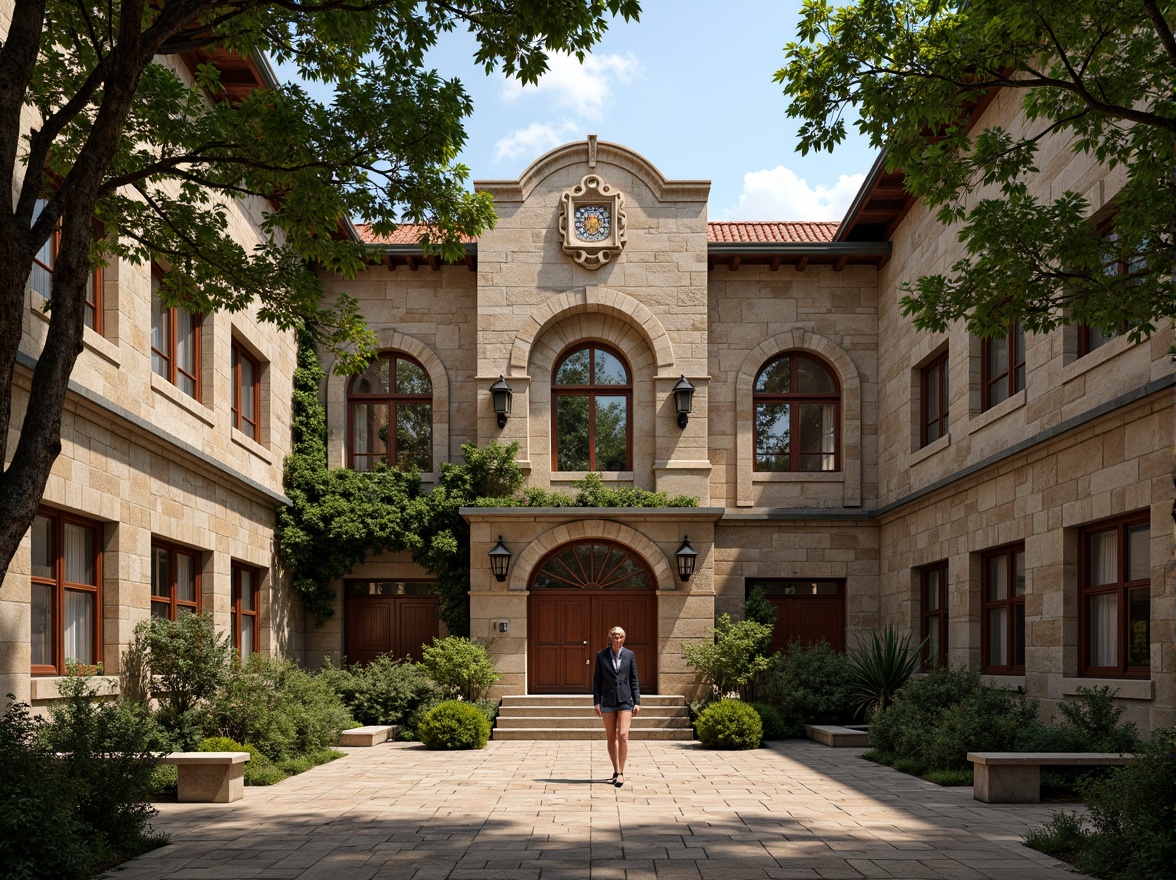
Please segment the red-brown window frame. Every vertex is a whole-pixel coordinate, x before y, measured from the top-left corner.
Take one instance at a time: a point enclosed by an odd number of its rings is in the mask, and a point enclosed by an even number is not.
[[[993,359],[992,346],[995,340],[986,338],[982,340],[981,376],[982,386],[982,410],[986,411],[1002,401],[992,402],[992,389],[1002,381],[1008,384],[1005,400],[1025,389],[1027,377],[1025,360],[1017,361],[1017,335],[1025,339],[1018,322],[1013,322],[1006,337],[1008,353],[1007,362],[996,366],[1003,366],[1004,370],[990,378],[990,366]],[[1018,370],[1021,376],[1018,384]]]
[[[557,399],[561,397],[587,397],[589,401],[588,422],[588,446],[589,462],[588,471],[596,471],[595,419],[596,397],[601,396],[612,397],[621,396],[625,397],[626,413],[626,425],[625,466],[619,470],[626,471],[631,470],[633,465],[632,442],[633,433],[632,408],[633,372],[627,359],[616,349],[602,342],[590,341],[576,343],[564,351],[556,360],[552,370],[551,429],[552,454],[551,467],[553,472],[560,472],[558,455],[559,443]],[[623,385],[611,385],[595,384],[595,360],[592,350],[604,351],[619,361],[625,370],[628,381]],[[556,376],[567,359],[580,352],[589,350],[589,385],[560,385],[556,383]]]
[[[937,666],[946,666],[947,662],[949,619],[947,579],[948,573],[948,562],[945,560],[919,568],[921,637],[925,643],[933,627],[938,631],[938,652],[935,658],[930,657],[928,647],[923,650],[922,665],[925,670]],[[926,600],[932,573],[938,574],[937,599],[938,608],[930,611]]]
[[[164,306],[160,305],[168,312],[168,335],[166,352],[151,346],[151,352],[158,355],[166,364],[167,375],[161,377],[179,389],[178,374],[182,374],[193,381],[193,399],[200,402],[202,395],[201,379],[202,367],[202,315],[198,313],[189,313],[192,320],[193,375],[178,366],[177,360],[178,348],[176,315],[178,308],[173,306]],[[153,279],[161,279],[164,272],[158,267],[152,266]],[[153,289],[152,296],[158,296]]]
[[[1150,517],[1147,510],[1106,520],[1084,526],[1079,533],[1079,621],[1080,661],[1079,674],[1083,676],[1135,678],[1149,678],[1151,673],[1150,665],[1146,667],[1128,665],[1128,597],[1133,590],[1147,589],[1149,600],[1149,633],[1150,629],[1150,550],[1148,564],[1149,578],[1132,581],[1127,580],[1130,562],[1126,537],[1128,528],[1143,524],[1150,526]],[[1089,661],[1089,628],[1091,624],[1087,607],[1090,596],[1113,593],[1118,596],[1118,618],[1116,626],[1118,641],[1118,664],[1114,667],[1092,667]],[[1116,583],[1094,586],[1088,585],[1090,557],[1088,538],[1092,535],[1112,530],[1117,530],[1118,578]]]
[[[31,584],[49,586],[54,589],[53,607],[54,621],[52,665],[30,664],[30,675],[63,675],[67,673],[64,654],[65,612],[65,594],[67,590],[91,593],[95,596],[93,641],[95,653],[95,663],[101,662],[103,650],[102,633],[103,609],[102,602],[103,564],[102,537],[102,524],[98,522],[50,508],[37,508],[36,515],[50,519],[52,523],[53,559],[55,574],[52,580],[32,576]],[[67,523],[77,525],[91,530],[93,538],[95,585],[69,583],[65,582],[65,550],[64,527]]]
[[[101,336],[104,331],[103,292],[103,274],[101,264],[92,271],[90,278],[90,291],[85,301],[85,315],[91,319],[87,326]],[[54,274],[56,261],[60,246],[61,233],[59,224],[53,231],[48,240],[50,247],[50,262],[48,266],[34,255],[33,262],[52,278]],[[102,227],[96,219],[93,224],[95,238],[100,240],[103,236]]]
[[[924,447],[946,435],[948,428],[948,352],[944,351],[923,367],[920,373],[921,396],[920,405],[920,446]],[[939,415],[933,418],[929,416],[930,386],[929,378],[938,371],[939,391],[938,397]],[[937,436],[930,437],[932,426],[938,431]]]
[[[233,392],[231,410],[232,426],[255,441],[260,443],[261,383],[261,362],[234,339],[231,347]],[[253,399],[253,421],[242,416],[240,403],[244,392],[241,382],[241,360],[248,361],[253,369],[254,383],[249,391]]]
[[[242,617],[251,618],[253,633],[253,653],[259,653],[260,584],[263,572],[259,568],[241,563],[233,562],[231,566],[231,625],[233,636],[233,643],[238,652],[238,656],[243,662],[249,658],[240,657],[241,645],[239,623]],[[246,572],[252,576],[253,611],[243,609],[241,605],[241,575]]]
[[[776,354],[764,362],[756,373],[753,383],[752,418],[753,428],[752,450],[753,472],[774,473],[770,470],[760,470],[757,458],[758,442],[758,427],[754,412],[761,403],[786,403],[790,405],[789,416],[790,437],[796,440],[789,445],[789,473],[837,473],[842,471],[842,427],[841,412],[842,400],[840,378],[837,371],[823,358],[809,351],[791,350]],[[821,404],[834,403],[834,469],[826,471],[802,471],[799,466],[802,452],[800,448],[800,405],[807,403]],[[834,391],[829,393],[791,392],[786,393],[762,392],[754,390],[762,374],[769,366],[785,357],[790,358],[790,388],[798,387],[798,361],[802,356],[820,365],[830,377],[834,385]],[[807,454],[825,454],[821,453],[802,453]]]
[[[1016,554],[1025,552],[1024,543],[1020,542],[985,551],[981,556],[981,588],[982,592],[981,601],[982,614],[981,621],[982,671],[987,674],[1004,675],[1019,675],[1025,673],[1025,664],[1017,662],[1017,640],[1016,607],[1025,608],[1025,595],[1016,596]],[[1007,608],[1006,652],[1010,663],[998,666],[993,664],[990,657],[989,620],[989,610],[1002,607]],[[1002,556],[1006,558],[1006,571],[1008,588],[1006,599],[989,600],[989,560]],[[1020,644],[1021,654],[1025,652],[1026,644]]]
[[[435,433],[432,377],[416,358],[397,350],[385,350],[378,353],[374,359],[383,359],[389,361],[390,392],[386,393],[370,394],[358,394],[353,389],[359,376],[353,376],[348,384],[347,397],[347,457],[348,467],[353,468],[356,455],[354,448],[354,421],[355,403],[384,403],[388,406],[389,422],[387,445],[387,465],[394,468],[398,460],[396,421],[396,403],[428,403],[430,407],[429,440],[429,468],[422,471],[426,473],[432,472],[435,466],[433,444]],[[395,391],[396,363],[399,359],[408,362],[419,369],[429,378],[431,391],[427,394],[415,394],[399,393]],[[377,459],[375,455],[362,454],[363,458]]]
[[[152,616],[156,605],[168,607],[167,619],[175,621],[181,608],[187,608],[193,613],[200,613],[201,608],[203,552],[162,540],[153,539],[151,543],[151,570],[153,580],[155,571],[155,550],[163,550],[169,553],[168,566],[170,580],[169,589],[169,598],[156,597],[152,588],[150,600]],[[191,556],[194,561],[194,586],[195,602],[178,601],[176,577],[177,570],[176,559],[179,555]]]

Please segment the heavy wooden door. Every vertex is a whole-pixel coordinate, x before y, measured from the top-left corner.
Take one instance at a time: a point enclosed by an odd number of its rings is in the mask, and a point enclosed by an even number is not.
[[[764,590],[766,597],[777,609],[777,618],[769,651],[785,650],[794,639],[806,646],[824,640],[838,651],[845,651],[845,581],[829,579],[811,580],[757,579],[748,582],[748,587],[759,586]]]
[[[532,693],[584,693],[590,691],[592,674],[591,659],[593,652],[590,647],[590,623],[591,617],[589,597],[579,594],[568,596],[534,596],[530,604],[529,627],[533,633],[531,650],[532,666]]]
[[[403,582],[357,582],[346,583],[344,655],[348,663],[365,665],[383,654],[390,654],[397,658],[421,659],[422,645],[430,643],[439,634],[438,597],[423,592],[429,585],[410,584],[408,590]]]

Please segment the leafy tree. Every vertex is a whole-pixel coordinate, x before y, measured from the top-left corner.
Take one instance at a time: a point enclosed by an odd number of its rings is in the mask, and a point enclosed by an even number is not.
[[[453,696],[468,701],[475,701],[500,678],[485,646],[472,642],[466,638],[450,636],[444,639],[434,638],[432,645],[423,646],[422,665],[434,681]]]
[[[697,670],[712,687],[713,698],[723,699],[752,689],[758,676],[769,667],[769,659],[765,656],[772,638],[772,627],[749,619],[733,622],[728,614],[724,613],[717,618],[711,641],[684,645],[684,653],[687,664]]]
[[[94,265],[116,258],[139,264],[161,259],[170,266],[159,293],[164,304],[204,313],[258,306],[259,317],[285,329],[309,322],[350,368],[357,367],[374,342],[347,296],[331,313],[320,309],[322,287],[307,261],[348,279],[364,265],[362,246],[332,237],[343,217],[366,218],[378,235],[390,232],[400,220],[429,226],[423,243],[453,258],[463,236],[475,235],[494,221],[490,198],[465,189],[468,169],[453,162],[465,139],[462,121],[473,109],[460,83],[425,67],[425,54],[442,35],[464,27],[477,39],[476,62],[533,83],[546,68],[548,51],[586,52],[605,32],[609,15],[636,18],[639,0],[524,0],[506,5],[486,0],[417,3],[335,0],[123,2],[97,5],[61,0],[22,0],[14,5],[0,52],[0,179],[15,201],[0,226],[0,462],[10,461],[0,476],[0,573],[5,571],[28,528],[60,448],[61,418],[70,374],[82,348],[87,280]],[[15,366],[22,332],[25,289],[33,257],[58,230],[46,342],[34,368],[15,448],[10,450]],[[216,65],[201,64],[191,84],[177,74],[183,52],[262,53],[294,66],[304,80],[329,85],[331,98],[319,101],[298,84],[276,84],[230,101]],[[227,220],[229,203],[248,199],[262,208],[261,244],[250,251],[234,240]]]
[[[135,629],[136,642],[141,639],[146,649],[147,664],[154,681],[152,693],[173,718],[178,719],[215,694],[227,680],[234,651],[228,635],[217,635],[211,614],[186,613],[173,620],[155,618],[139,623]]]
[[[844,139],[848,117],[875,147],[885,148],[887,169],[903,171],[908,192],[936,209],[940,223],[958,227],[965,254],[946,274],[928,275],[904,286],[903,310],[920,328],[941,331],[960,318],[979,336],[1000,336],[1012,321],[1039,333],[1075,321],[1112,333],[1131,326],[1134,337],[1150,335],[1159,321],[1176,313],[1176,285],[1173,274],[1176,251],[1176,4],[1169,0],[863,0],[843,5],[824,0],[806,0],[796,40],[785,47],[787,65],[775,73],[790,101],[787,113],[802,120],[799,149],[832,149]],[[1092,218],[1090,202],[1078,191],[1041,193],[1031,182],[1041,160],[1065,149],[1126,173],[1111,213]],[[973,109],[1001,89],[1017,95],[1028,123],[1023,130],[994,125],[971,131]],[[1113,215],[1112,233],[1099,222]]]

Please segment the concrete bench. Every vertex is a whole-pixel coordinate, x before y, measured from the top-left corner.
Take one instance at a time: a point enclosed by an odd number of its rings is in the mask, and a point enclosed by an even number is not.
[[[805,734],[810,739],[830,747],[870,747],[869,739],[867,731],[834,725],[805,725]]]
[[[342,747],[371,747],[385,742],[394,736],[397,729],[395,725],[370,725],[342,731],[339,738],[338,745]]]
[[[249,752],[174,752],[159,757],[160,763],[176,765],[178,769],[177,793],[179,802],[208,803],[229,803],[244,799],[244,783],[243,776],[244,764],[250,759]]]
[[[977,752],[967,754],[967,760],[974,764],[974,799],[987,803],[1040,803],[1040,767],[1045,766],[1125,766],[1133,761],[1133,754],[1109,753]]]

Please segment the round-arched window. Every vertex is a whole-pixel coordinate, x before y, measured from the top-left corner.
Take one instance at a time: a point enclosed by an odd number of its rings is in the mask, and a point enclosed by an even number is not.
[[[427,372],[416,360],[400,352],[382,352],[371,360],[363,372],[353,377],[348,387],[349,455],[351,467],[359,471],[372,471],[380,462],[404,470],[414,469],[427,473],[432,471],[432,387]]]
[[[600,539],[593,539],[566,545],[550,553],[538,566],[532,580],[531,589],[627,590],[654,590],[653,579],[646,565],[626,547]]]
[[[632,381],[628,366],[618,352],[600,343],[588,343],[575,346],[557,360],[552,383],[553,439],[553,469],[557,471],[630,471]]]
[[[832,472],[840,470],[840,391],[835,372],[822,360],[811,354],[792,351],[776,355],[764,365],[756,376],[753,395],[755,436],[754,470],[766,472]]]

